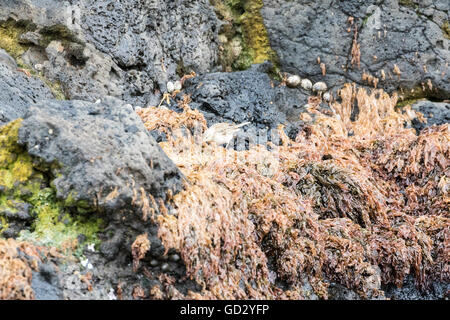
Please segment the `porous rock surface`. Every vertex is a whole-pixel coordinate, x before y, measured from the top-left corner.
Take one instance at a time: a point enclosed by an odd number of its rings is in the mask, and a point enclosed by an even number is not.
[[[257,130],[275,130],[278,124],[288,124],[292,127],[299,126],[299,114],[305,111],[305,106],[310,92],[300,89],[294,89],[272,82],[266,71],[268,65],[262,65],[254,65],[248,70],[230,73],[221,72],[211,73],[191,79],[186,82],[186,93],[190,94],[192,100],[191,107],[198,109],[205,115],[209,125],[219,122],[239,123],[250,122],[249,128],[251,135],[257,134]],[[296,133],[293,133],[294,138]]]
[[[32,105],[24,116],[24,120],[19,132],[19,143],[26,146],[30,154],[48,163],[58,162],[53,173],[56,178],[53,182],[57,190],[58,196],[63,199],[72,198],[74,202],[85,201],[89,207],[97,207],[108,212],[115,212],[130,206],[135,190],[140,192],[141,188],[156,198],[165,199],[166,192],[170,189],[175,192],[180,190],[182,174],[148,133],[140,119],[130,106],[115,98],[107,97],[100,103],[93,103],[78,101],[45,101]],[[112,197],[111,192],[117,193],[117,197]]]
[[[11,68],[11,65],[4,64],[0,57],[0,125],[5,124],[10,121],[22,117],[28,109],[29,104],[38,102],[44,99],[49,99],[53,98],[53,95],[48,87],[39,79],[32,77],[27,77],[23,72],[18,72],[16,68]]]
[[[49,79],[60,81],[67,97],[73,99],[82,99],[92,101],[104,95],[112,95],[143,106],[156,94],[165,87],[168,80],[177,78],[187,71],[208,72],[217,61],[217,34],[220,23],[207,0],[196,1],[188,0],[170,2],[159,0],[148,1],[142,0],[100,0],[49,1],[45,0],[17,1],[7,1],[1,3],[0,22],[10,19],[31,21],[37,26],[31,41],[27,35],[21,39],[31,47],[25,55],[25,59],[30,65],[40,64],[44,66],[43,72]],[[63,42],[58,41],[47,43],[41,39],[59,30],[66,36]]]
[[[377,0],[363,1],[356,0],[344,1],[312,1],[264,0],[264,5],[261,11],[268,33],[272,48],[277,52],[282,69],[317,81],[325,80],[329,87],[337,87],[348,81],[353,81],[363,85],[370,85],[362,76],[364,73],[378,79],[377,87],[391,92],[401,88],[405,96],[418,95],[443,99],[450,96],[450,56],[448,35],[446,35],[445,22],[449,20],[450,3],[446,1],[403,1],[391,0],[381,1]],[[360,66],[355,59],[352,64],[352,50],[354,38],[360,49]],[[322,75],[321,62],[326,66],[326,76]],[[396,65],[400,73],[394,71]],[[426,85],[431,80],[431,86]]]
[[[427,127],[434,125],[439,125],[447,123],[450,123],[450,103],[446,102],[440,102],[442,103],[427,101],[426,100],[417,102],[412,105],[412,109],[419,112],[423,114],[426,119],[426,123],[421,122],[416,119],[413,120],[413,126],[418,132]]]

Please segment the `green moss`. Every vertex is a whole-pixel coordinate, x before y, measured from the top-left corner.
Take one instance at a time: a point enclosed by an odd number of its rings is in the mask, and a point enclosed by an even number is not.
[[[246,44],[252,51],[254,63],[261,63],[268,60],[272,61],[275,59],[276,55],[270,46],[268,35],[260,11],[263,6],[263,0],[243,0],[245,1],[240,1],[244,8],[244,13],[241,17],[241,21],[244,33],[244,40]]]
[[[33,241],[45,245],[49,245],[59,247],[65,243],[73,241],[81,234],[85,236],[87,241],[97,243],[98,241],[96,234],[100,231],[102,220],[94,216],[84,215],[78,215],[74,216],[69,213],[64,206],[64,202],[57,199],[55,190],[51,188],[46,188],[37,190],[30,199],[30,202],[33,206],[36,217],[32,227],[32,232],[26,231],[22,232],[20,238],[22,240]]]
[[[54,26],[45,27],[39,31],[42,37],[40,44],[43,47],[47,47],[51,42],[56,40],[61,42],[64,47],[67,47],[71,43],[77,43],[82,44],[76,37],[66,26],[62,25],[52,25]]]
[[[38,73],[33,70],[29,70],[31,74],[37,77],[46,84],[48,88],[49,88],[53,95],[56,100],[65,100],[67,99],[65,94],[60,83],[56,81],[53,82],[49,80],[43,76],[39,73]]]
[[[419,85],[411,89],[403,89],[403,93],[400,94],[401,98],[397,104],[396,106],[397,108],[401,108],[409,104],[412,104],[418,101],[428,98],[430,94],[430,92],[427,87],[423,87]]]
[[[415,98],[411,99],[403,100],[398,103],[397,102],[396,108],[402,108],[408,105],[411,105],[417,102],[426,99],[424,98]]]
[[[12,19],[8,19],[7,21],[0,22],[0,47],[9,53],[14,59],[19,60],[23,53],[27,50],[29,46],[20,43],[19,40],[21,35],[26,32],[35,30],[35,25],[29,22],[21,21],[17,22]]]
[[[449,21],[445,21],[442,27],[443,32],[444,36],[448,39],[450,39],[450,25]]]
[[[418,6],[414,1],[410,0],[399,0],[399,5],[401,5],[407,7],[414,8],[414,9],[418,8]]]
[[[18,66],[19,67],[29,72],[33,76],[37,77],[47,85],[57,100],[65,100],[66,98],[59,83],[50,81],[37,72],[32,68],[24,63],[21,57],[31,46],[28,44],[21,43],[20,39],[21,35],[29,31],[36,31],[36,26],[30,22],[26,21],[16,21],[12,19],[8,19],[7,21],[0,22],[0,47],[10,54],[15,59]],[[67,28],[59,26],[54,27],[44,28],[41,32],[43,39],[40,44],[44,48],[52,41],[57,39],[67,43],[70,41],[75,41],[73,36]]]
[[[222,40],[222,49],[220,59],[224,71],[243,70],[249,68],[252,64],[270,61],[277,65],[277,56],[270,46],[266,29],[260,11],[263,5],[262,0],[211,0],[220,19],[226,22],[221,30],[220,37]]]
[[[21,231],[20,239],[36,242],[40,244],[60,247],[65,243],[76,239],[80,234],[84,235],[89,242],[97,242],[96,234],[101,229],[101,220],[93,212],[86,201],[74,201],[73,193],[68,199],[62,200],[56,198],[56,190],[51,185],[49,176],[52,169],[60,167],[56,164],[48,164],[46,168],[40,161],[34,161],[24,148],[18,145],[18,133],[23,120],[18,119],[0,128],[0,235],[9,228],[8,217],[1,213],[8,212],[12,213],[16,212],[15,203],[27,203],[31,205],[31,214],[35,218],[30,230]],[[77,210],[76,214],[71,213],[72,206]]]
[[[33,172],[31,157],[17,144],[18,136],[18,131],[21,125],[22,120],[18,120],[14,121],[1,128],[0,133],[0,184],[5,190],[12,189],[16,183],[22,183],[28,180]]]
[[[0,216],[0,235],[9,228],[9,225],[5,217]]]

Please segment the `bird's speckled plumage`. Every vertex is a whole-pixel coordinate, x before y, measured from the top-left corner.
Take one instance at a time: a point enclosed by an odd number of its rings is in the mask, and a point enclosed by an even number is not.
[[[214,142],[219,145],[228,144],[230,143],[234,136],[240,129],[242,127],[250,123],[251,122],[246,122],[237,125],[233,124],[225,123],[218,123],[213,125],[204,132],[203,139],[204,142]]]

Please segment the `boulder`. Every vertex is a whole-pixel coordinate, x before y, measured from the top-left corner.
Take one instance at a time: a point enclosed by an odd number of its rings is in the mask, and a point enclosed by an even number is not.
[[[34,24],[29,26],[29,32],[21,35],[20,41],[28,47],[28,51],[24,54],[24,60],[31,66],[38,64],[44,65],[43,73],[52,81],[56,80],[60,82],[68,98],[94,101],[104,95],[110,95],[121,98],[133,104],[144,105],[151,101],[154,94],[158,95],[160,90],[165,91],[167,82],[178,78],[192,70],[200,73],[209,71],[217,62],[218,46],[217,35],[220,24],[208,0],[184,0],[175,2],[135,0],[96,0],[80,1],[19,0],[2,2],[2,9],[0,13],[0,22],[10,19],[18,21],[30,21]]]
[[[445,22],[449,20],[449,1],[441,1],[364,1],[355,0],[345,1],[311,1],[265,0],[261,12],[265,23],[272,48],[277,52],[282,70],[318,81],[325,81],[329,87],[336,88],[349,81],[368,86],[382,88],[390,92],[399,89],[403,97],[433,97],[439,99],[444,99],[450,96],[450,57],[448,33]]]
[[[291,88],[272,82],[265,69],[266,65],[255,65],[248,70],[229,73],[221,72],[211,73],[188,80],[185,85],[185,91],[191,95],[192,102],[189,106],[201,110],[210,125],[219,122],[232,122],[238,124],[247,121],[251,122],[250,130],[256,132],[256,130],[275,130],[279,124],[289,124],[294,127],[299,124],[299,114],[305,110],[304,106],[311,92],[298,88]]]
[[[446,102],[439,103],[435,102],[427,101],[420,101],[412,104],[412,110],[417,111],[422,113],[426,119],[426,123],[421,122],[416,119],[412,119],[412,124],[418,133],[425,128],[434,125],[441,125],[446,123],[450,123],[450,103]]]
[[[56,188],[58,198],[65,199],[67,205],[88,210],[96,209],[110,213],[133,211],[133,204],[140,203],[136,196],[151,196],[165,200],[169,188],[174,193],[182,188],[182,174],[148,133],[140,119],[130,106],[115,98],[108,97],[98,104],[80,101],[44,101],[31,106],[25,115],[19,133],[19,144],[24,145],[30,154],[51,167],[51,173],[55,178],[52,183]]]

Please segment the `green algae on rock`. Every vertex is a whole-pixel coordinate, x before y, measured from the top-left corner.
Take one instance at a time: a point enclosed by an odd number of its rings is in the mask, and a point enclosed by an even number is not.
[[[101,220],[92,214],[92,216],[79,214],[75,216],[71,214],[70,210],[65,201],[56,198],[56,190],[51,186],[49,175],[51,164],[46,168],[40,163],[32,158],[23,147],[18,144],[18,133],[22,123],[22,119],[17,119],[0,128],[0,236],[13,237],[18,236],[22,240],[32,241],[41,244],[59,247],[68,242],[74,241],[82,234],[87,241],[97,243],[96,233],[100,230]]]
[[[266,61],[270,61],[276,64],[277,56],[275,52],[270,46],[269,40],[263,19],[260,13],[263,4],[263,0],[211,0],[220,18],[227,22],[222,28],[220,37],[222,44],[222,50],[220,58],[224,71],[239,70],[243,70],[247,69],[253,64],[262,63]]]
[[[0,21],[0,48],[4,49],[9,54],[16,60],[17,65],[42,81],[48,86],[56,100],[65,100],[66,98],[60,83],[56,81],[50,81],[31,67],[23,62],[22,56],[30,47],[32,45],[21,40],[21,36],[27,32],[36,30],[36,25],[28,21],[16,21],[12,19],[8,19],[7,21]],[[69,31],[60,27],[55,27],[51,28],[45,29],[42,32],[42,39],[40,42],[40,46],[44,49],[52,40],[61,39],[67,43],[68,41],[73,39],[73,37]]]

